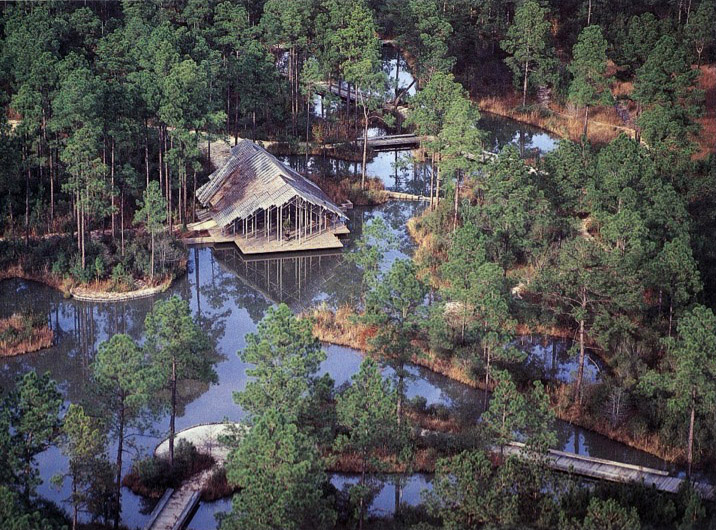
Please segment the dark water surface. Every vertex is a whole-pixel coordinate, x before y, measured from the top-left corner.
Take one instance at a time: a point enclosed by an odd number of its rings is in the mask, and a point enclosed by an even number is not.
[[[45,314],[56,335],[56,344],[51,349],[5,360],[0,368],[0,386],[11,389],[16,378],[29,370],[49,371],[60,387],[67,402],[85,402],[93,398],[89,393],[89,368],[99,343],[115,333],[125,333],[142,341],[144,318],[155,301],[176,294],[189,301],[194,316],[210,334],[216,345],[216,370],[220,378],[216,385],[186,384],[180,389],[181,405],[177,420],[177,431],[199,423],[242,419],[243,411],[232,401],[232,393],[242,389],[246,381],[246,367],[235,353],[245,346],[245,334],[252,332],[269,307],[284,300],[295,312],[321,304],[333,307],[355,301],[360,289],[360,272],[339,253],[288,256],[253,260],[245,259],[234,248],[189,249],[189,272],[173,284],[167,292],[152,298],[109,304],[87,303],[65,298],[59,292],[40,284],[19,280],[0,281],[0,317],[28,308]],[[414,378],[409,382],[408,396],[424,396],[429,404],[444,404],[465,422],[477,422],[484,403],[483,393],[419,367],[410,367]],[[405,229],[406,220],[420,211],[420,203],[392,202],[374,209],[356,209],[350,212],[352,235],[345,241],[349,251],[355,238],[360,236],[363,224],[375,217],[383,218],[399,240],[399,249],[389,253],[383,266],[387,268],[394,259],[411,256],[413,244]],[[657,459],[591,432],[559,422],[559,447],[569,451],[645,465],[662,466]],[[54,446],[39,456],[38,461],[43,481],[38,494],[60,503],[69,497],[69,483],[59,490],[50,484],[50,477],[66,470],[67,460]],[[347,382],[358,369],[362,357],[357,351],[339,346],[326,346],[328,357],[321,370],[330,374],[338,385]],[[134,432],[132,455],[125,458],[126,472],[134,459],[147,455],[168,432],[168,416],[164,415],[154,420],[151,431]],[[122,494],[123,522],[130,527],[142,526],[152,505],[125,489]],[[385,485],[385,492],[378,495],[372,509],[377,513],[391,511],[394,499],[390,485]],[[415,475],[404,492],[404,499],[417,501],[420,495],[409,493],[430,485],[426,477]],[[562,352],[555,356],[559,378],[568,380],[573,361]],[[551,356],[550,351],[528,341],[523,349],[537,351],[532,355]],[[197,517],[202,517],[227,505],[224,501],[201,508]],[[337,475],[332,481],[338,486],[353,479]]]

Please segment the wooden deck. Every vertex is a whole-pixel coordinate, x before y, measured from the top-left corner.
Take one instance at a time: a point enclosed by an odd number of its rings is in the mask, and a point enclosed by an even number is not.
[[[394,200],[409,201],[430,201],[430,198],[425,196],[387,190],[384,193],[388,199]]]
[[[330,228],[326,231],[288,240],[277,240],[275,232],[271,233],[267,239],[264,235],[244,236],[239,234],[231,235],[222,234],[220,230],[215,227],[184,238],[184,243],[188,245],[196,245],[235,244],[244,255],[252,255],[324,250],[331,250],[343,248],[343,244],[338,236],[350,234],[350,231],[346,225],[341,223]]]
[[[652,486],[658,490],[676,494],[686,479],[671,476],[667,471],[570,453],[556,450],[550,450],[546,458],[546,463],[550,468],[564,472],[606,481],[625,483],[634,482]],[[711,500],[715,498],[716,488],[710,484],[697,482],[693,484],[696,490],[704,499]],[[520,457],[528,457],[524,444],[513,442],[503,448],[505,454]]]

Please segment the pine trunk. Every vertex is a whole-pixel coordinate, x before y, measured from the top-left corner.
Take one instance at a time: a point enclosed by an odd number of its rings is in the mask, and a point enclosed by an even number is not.
[[[688,476],[690,480],[692,473],[693,453],[694,429],[695,419],[695,406],[692,401],[692,406],[691,406],[689,427],[688,444],[687,463],[688,461]],[[693,401],[693,391],[692,393],[692,399]]]
[[[116,530],[119,526],[121,511],[121,505],[120,500],[121,496],[122,462],[124,437],[125,419],[125,412],[124,397],[121,402],[119,413],[118,438],[118,445],[116,461],[116,474],[115,495],[114,504],[115,516],[113,528]]]
[[[585,323],[583,318],[579,323],[579,337],[580,347],[578,371],[576,385],[576,394],[577,400],[581,405],[582,395],[582,382],[584,370],[585,354],[585,340],[584,331]]]
[[[177,384],[176,373],[176,360],[172,358],[171,390],[171,407],[170,424],[169,447],[169,459],[170,467],[173,467],[174,459],[174,445],[175,427],[176,405],[176,388]]]

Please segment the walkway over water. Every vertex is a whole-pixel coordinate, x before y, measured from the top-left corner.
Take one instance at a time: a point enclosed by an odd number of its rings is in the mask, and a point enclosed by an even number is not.
[[[551,468],[560,471],[596,479],[622,483],[634,482],[639,483],[643,482],[647,486],[652,486],[658,490],[676,494],[686,479],[672,476],[666,471],[571,453],[555,450],[549,450],[545,463]],[[716,488],[711,484],[696,482],[692,486],[704,499],[709,500],[716,498]],[[527,451],[523,443],[513,442],[504,447],[503,453],[520,457],[527,456]]]
[[[215,424],[198,425],[177,433],[175,437],[175,444],[181,439],[191,442],[200,453],[208,454],[214,457],[216,463],[213,467],[198,474],[184,482],[178,490],[168,489],[155,507],[144,530],[178,530],[184,528],[200,502],[201,493],[214,471],[223,466],[229,452],[228,448],[219,441],[221,435],[230,434],[232,427],[240,427],[240,424],[233,424],[221,423]],[[155,456],[165,456],[168,452],[168,440],[164,440],[155,450]]]

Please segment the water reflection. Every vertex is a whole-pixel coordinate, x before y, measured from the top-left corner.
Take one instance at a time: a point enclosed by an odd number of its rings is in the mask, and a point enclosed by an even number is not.
[[[483,112],[478,124],[479,128],[487,133],[486,146],[488,151],[498,152],[507,145],[515,145],[523,157],[530,158],[538,157],[556,148],[558,138],[541,129],[503,117]]]
[[[280,263],[272,257],[248,262],[221,249],[195,248],[189,251],[188,273],[161,295],[124,303],[94,304],[63,298],[61,293],[40,284],[18,280],[0,281],[0,317],[29,307],[45,315],[57,336],[56,345],[44,351],[7,359],[0,365],[0,386],[12,389],[15,378],[31,369],[49,373],[59,384],[67,402],[86,402],[94,398],[89,392],[89,368],[99,343],[115,333],[126,333],[139,341],[143,340],[143,321],[155,301],[176,294],[188,301],[195,316],[210,334],[218,355],[216,367],[219,379],[217,384],[210,386],[187,383],[180,390],[182,405],[177,418],[177,430],[200,423],[242,419],[244,412],[233,402],[232,394],[243,389],[246,382],[246,367],[235,353],[245,346],[245,334],[252,332],[269,307],[282,299],[298,309],[322,302],[335,307],[355,297],[360,287],[359,271],[340,256],[319,258],[307,256],[298,261],[291,257]],[[449,407],[464,422],[473,424],[481,413],[484,400],[481,392],[421,368],[411,367],[412,378],[408,383],[408,397],[424,396],[429,404],[441,404]],[[398,240],[398,248],[386,254],[382,267],[386,270],[395,259],[409,257],[415,246],[406,231],[406,221],[425,206],[419,203],[392,202],[377,208],[356,208],[350,212],[351,235],[346,238],[344,252],[350,252],[355,238],[360,237],[364,224],[377,217],[382,218]],[[658,460],[593,433],[559,423],[560,447],[586,454],[648,465],[658,465]],[[61,503],[70,496],[69,484],[59,491],[50,484],[50,476],[67,469],[67,460],[56,447],[39,455],[38,461],[43,483],[37,491],[44,497]],[[345,383],[358,369],[362,356],[353,350],[329,345],[322,370],[331,374],[337,384]],[[135,450],[125,459],[127,472],[133,459],[148,453],[168,432],[168,415],[162,415],[153,422],[151,430],[133,432]],[[123,523],[131,527],[141,526],[147,519],[151,506],[128,491],[122,490]],[[276,272],[283,275],[283,283],[275,283]]]
[[[554,382],[569,383],[575,381],[579,363],[577,355],[573,350],[574,345],[571,340],[556,338],[547,338],[539,336],[521,336],[513,344],[527,355],[523,368],[530,377]],[[586,350],[583,378],[584,383],[594,383],[601,380],[605,367],[598,357]]]
[[[386,189],[419,195],[427,195],[430,189],[431,171],[430,163],[418,161],[417,153],[408,149],[394,149],[375,152],[366,164],[366,174],[370,177],[379,177]],[[536,158],[556,148],[557,138],[539,129],[505,118],[484,114],[479,123],[480,128],[488,134],[485,143],[486,150],[498,152],[507,145],[515,145],[524,157]],[[283,162],[296,171],[305,174],[319,174],[323,176],[332,176],[339,180],[348,177],[356,178],[362,174],[362,162],[341,160],[324,155],[306,157],[302,155],[290,155],[277,157]]]

